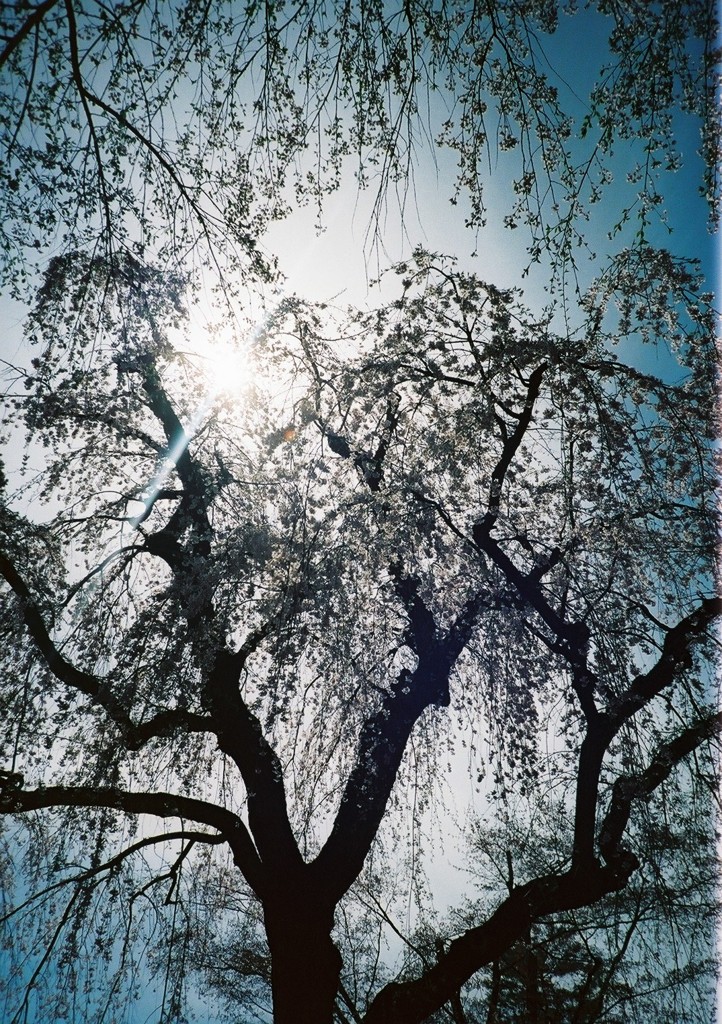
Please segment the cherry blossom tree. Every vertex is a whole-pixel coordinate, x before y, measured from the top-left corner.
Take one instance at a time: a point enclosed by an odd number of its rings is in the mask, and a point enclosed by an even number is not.
[[[0,824],[3,1020],[108,1021],[137,999],[166,1021],[183,1021],[211,988],[237,1017],[281,1024],[496,1019],[504,991],[542,1012],[529,972],[541,944],[561,962],[579,948],[569,920],[604,923],[617,907],[655,907],[677,883],[713,915],[709,863],[689,846],[709,836],[720,724],[711,660],[714,653],[714,309],[697,262],[686,260],[667,235],[671,175],[692,165],[714,226],[719,198],[718,25],[710,2],[559,4],[545,0],[360,2],[47,0],[7,4],[0,30],[0,281],[23,312],[25,336],[16,357],[4,351],[0,531]],[[521,237],[518,281],[544,281],[525,298],[467,263],[420,249],[390,272],[376,309],[338,310],[283,293],[267,230],[306,204],[324,227],[328,198],[350,180],[374,197],[369,236],[384,250],[384,215],[394,200],[408,235],[415,185],[435,165],[472,246],[488,245],[488,221]],[[450,823],[443,778],[464,762],[493,819],[476,836],[476,853],[503,847],[503,886],[472,879],[465,904],[440,919],[420,896],[420,921],[398,925],[389,903],[404,864],[405,821],[431,812]],[[232,334],[245,376],[209,372],[215,340],[199,336],[191,314],[203,292],[212,293],[218,334]],[[534,851],[516,848],[506,804],[510,796],[554,821]],[[575,980],[580,1014],[614,988],[618,945],[599,939],[609,963]],[[569,78],[562,52],[570,25],[588,43],[589,64]],[[680,954],[670,986],[711,971],[692,948]],[[381,947],[389,934],[407,950],[398,971]],[[690,820],[686,847],[679,837],[682,808]]]
[[[413,262],[397,267],[401,297],[389,306],[333,324],[331,313],[289,298],[271,315],[248,356],[254,368],[243,394],[203,398],[200,368],[170,339],[182,329],[180,285],[128,258],[121,267],[80,253],[53,263],[30,321],[39,352],[16,409],[43,455],[27,489],[33,508],[3,510],[4,633],[3,740],[11,772],[3,777],[2,810],[30,829],[28,893],[47,871],[43,850],[61,874],[10,916],[29,914],[52,894],[51,931],[24,998],[37,988],[37,974],[65,940],[76,948],[92,933],[114,966],[116,991],[130,961],[131,913],[121,950],[110,924],[121,898],[132,908],[152,888],[185,917],[189,943],[205,848],[228,850],[237,915],[253,905],[266,933],[275,1021],[332,1020],[343,960],[334,933],[336,911],[365,868],[416,746],[427,765],[416,786],[433,786],[437,751],[469,719],[495,752],[498,788],[530,793],[550,774],[566,794],[555,870],[515,880],[490,915],[471,924],[418,976],[384,984],[363,1009],[363,1021],[424,1021],[450,1001],[479,969],[498,961],[536,922],[621,892],[640,869],[642,850],[627,838],[642,804],[661,791],[683,762],[708,778],[720,722],[706,664],[717,606],[710,574],[713,520],[711,379],[714,356],[711,312],[688,267],[659,252],[636,253],[588,294],[576,328],[561,334],[549,317],[533,317],[518,298],[419,250]],[[615,354],[618,324],[675,349],[680,375],[675,383],[635,367]],[[176,843],[171,865],[140,882],[130,862],[156,843]],[[543,753],[551,717],[565,753],[554,770]],[[86,865],[80,872],[61,867],[64,849]],[[666,304],[650,307],[640,277]],[[168,834],[148,823],[168,819]]]

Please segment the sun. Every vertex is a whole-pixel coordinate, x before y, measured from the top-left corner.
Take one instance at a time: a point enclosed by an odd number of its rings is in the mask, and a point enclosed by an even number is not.
[[[247,389],[251,375],[250,359],[247,347],[242,344],[214,338],[208,345],[203,355],[204,371],[213,394],[220,396],[232,396]]]
[[[177,349],[194,369],[198,384],[203,393],[198,395],[205,400],[233,398],[245,392],[252,381],[251,354],[248,339],[230,325],[216,322],[209,316],[202,316],[197,311],[177,345]]]

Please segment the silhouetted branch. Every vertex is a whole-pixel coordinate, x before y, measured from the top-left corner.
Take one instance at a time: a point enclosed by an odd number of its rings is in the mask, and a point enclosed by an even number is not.
[[[9,38],[0,55],[0,70],[7,61],[14,51],[23,41],[33,29],[39,26],[47,12],[57,4],[58,0],[43,0],[45,1],[33,9],[16,33]]]
[[[637,774],[626,774],[617,778],[613,784],[611,800],[600,830],[599,845],[602,855],[607,862],[613,861],[618,852],[622,837],[628,823],[634,801],[646,799],[661,783],[665,781],[681,761],[706,741],[710,740],[722,733],[722,712],[717,712],[690,726],[667,743],[660,747],[645,771]]]
[[[218,834],[189,830],[168,832],[146,837],[126,848],[113,857],[96,866],[59,880],[34,893],[11,911],[0,918],[0,923],[3,923],[53,892],[67,885],[79,884],[106,872],[110,872],[135,853],[152,845],[173,842],[177,840],[199,842],[216,845],[226,842],[225,836]]]
[[[690,665],[694,645],[708,630],[713,620],[722,613],[722,597],[705,598],[700,606],[669,630],[664,639],[661,656],[650,670],[637,676],[615,704],[611,712],[611,716],[617,729],[642,706],[672,683],[679,669]]]
[[[133,814],[150,814],[165,818],[177,817],[207,825],[218,830],[231,849],[236,863],[251,887],[259,895],[263,894],[265,875],[256,850],[244,823],[236,814],[216,804],[192,798],[164,792],[142,793],[130,792],[113,787],[57,786],[26,790],[22,789],[0,794],[0,814],[20,814],[44,808],[67,807],[110,808]]]
[[[103,708],[119,730],[126,748],[136,750],[153,737],[171,735],[174,731],[197,732],[213,732],[212,718],[181,709],[170,709],[159,713],[146,722],[137,724],[131,719],[122,701],[114,695],[108,681],[76,667],[62,655],[49,635],[42,616],[25,582],[7,557],[0,555],[0,572],[19,599],[25,623],[38,651],[47,667],[59,681],[91,698],[93,703]]]
[[[608,746],[623,722],[673,681],[680,668],[691,663],[693,645],[704,636],[713,618],[719,613],[721,601],[710,598],[668,632],[660,659],[648,672],[634,680],[615,715],[602,714],[590,724],[580,754],[573,863],[571,869],[563,874],[542,876],[515,888],[486,922],[455,939],[436,964],[415,981],[388,984],[373,1001],[363,1024],[419,1024],[443,1006],[477,970],[498,960],[542,916],[591,905],[609,893],[622,889],[640,864],[636,856],[621,845],[634,801],[647,798],[683,759],[722,730],[722,713],[718,712],[694,724],[659,749],[644,773],[619,777],[613,785],[611,801],[600,832],[599,845],[605,865],[593,857],[595,820],[598,801],[599,770]]]

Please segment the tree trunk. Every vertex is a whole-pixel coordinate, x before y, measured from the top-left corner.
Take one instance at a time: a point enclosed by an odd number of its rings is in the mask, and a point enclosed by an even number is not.
[[[333,920],[333,913],[313,905],[307,896],[300,900],[291,898],[267,901],[264,910],[265,922],[271,957],[271,974],[274,1024],[332,1024],[342,962],[340,954],[330,936]]]

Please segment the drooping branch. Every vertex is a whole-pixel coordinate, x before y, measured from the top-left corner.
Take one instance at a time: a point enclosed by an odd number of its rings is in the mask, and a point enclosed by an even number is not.
[[[82,94],[86,101],[102,110],[135,138],[151,155],[156,162],[161,166],[175,186],[181,198],[198,218],[198,223],[212,250],[209,225],[209,214],[203,210],[193,196],[191,191],[174,164],[151,139],[129,120],[125,114],[88,89],[85,84],[81,83]]]
[[[135,814],[150,814],[165,818],[176,817],[206,825],[218,830],[230,847],[237,865],[253,890],[261,897],[264,889],[265,874],[247,828],[238,816],[225,808],[206,801],[164,792],[131,792],[112,787],[58,786],[28,790],[22,789],[0,790],[0,814],[19,814],[46,808],[67,807],[108,808]]]
[[[65,0],[65,6],[68,24],[68,41],[73,79],[77,88],[88,129],[95,159],[102,204],[102,213],[105,220],[108,246],[112,246],[113,223],[112,218],[110,196],[100,144],[93,117],[88,104],[81,68],[77,34],[77,27],[73,5],[71,0]]]
[[[24,621],[37,650],[46,666],[59,681],[89,697],[95,705],[102,707],[119,730],[125,747],[132,750],[138,749],[152,738],[160,736],[167,736],[177,731],[188,732],[208,732],[213,730],[212,718],[182,709],[170,709],[160,712],[147,721],[139,724],[134,723],[127,711],[123,702],[116,698],[108,681],[76,667],[61,654],[50,636],[40,611],[25,582],[9,559],[0,554],[0,574],[10,586],[20,601]]]
[[[77,885],[106,872],[110,872],[139,851],[150,846],[173,842],[177,840],[212,845],[218,845],[226,841],[222,833],[212,833],[195,830],[179,830],[145,837],[122,850],[119,853],[98,865],[57,881],[34,893],[16,907],[0,918],[0,925],[57,890],[69,885]]]
[[[15,1015],[10,1019],[10,1024],[20,1024],[21,1019],[27,1020],[30,1007],[30,999],[32,991],[50,959],[58,941],[71,917],[73,909],[81,894],[81,889],[76,889],[71,895],[50,936],[43,952],[36,964],[24,988],[22,1000]]]
[[[142,131],[122,112],[89,89],[81,70],[78,42],[78,34],[75,13],[71,0],[64,0],[68,22],[72,75],[90,132],[103,199],[105,217],[109,232],[111,228],[111,215],[109,197],[106,187],[101,150],[90,107],[96,107],[129,133],[150,155],[168,176],[182,200],[197,218],[198,225],[209,246],[209,252],[215,253],[211,238],[210,215],[201,208],[176,165],[150,137]],[[31,16],[22,27],[20,31],[4,50],[0,64],[26,35],[37,21]],[[38,9],[44,15],[58,0],[47,0]]]

